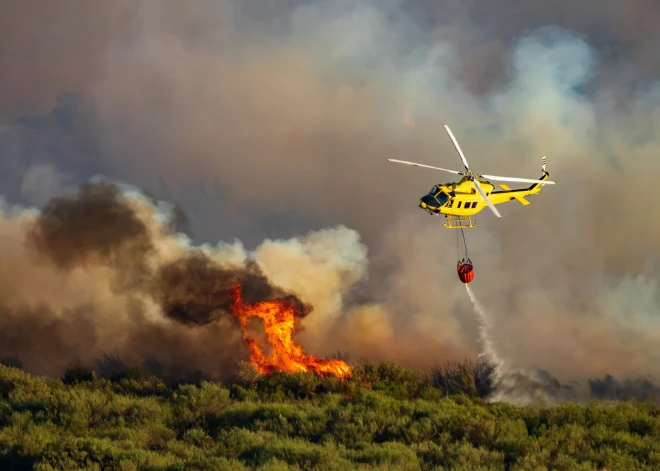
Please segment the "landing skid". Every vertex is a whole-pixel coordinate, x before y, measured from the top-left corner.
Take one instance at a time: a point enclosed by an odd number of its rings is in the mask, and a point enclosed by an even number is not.
[[[462,229],[467,228],[471,228],[476,227],[476,224],[472,221],[470,216],[458,216],[446,215],[447,223],[444,224],[444,227],[449,228]]]

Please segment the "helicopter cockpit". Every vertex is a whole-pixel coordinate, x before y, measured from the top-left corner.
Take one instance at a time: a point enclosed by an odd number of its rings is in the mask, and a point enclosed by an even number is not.
[[[440,190],[437,185],[434,185],[430,192],[426,195],[421,198],[421,202],[425,205],[424,207],[431,209],[438,209],[449,200],[448,195]]]

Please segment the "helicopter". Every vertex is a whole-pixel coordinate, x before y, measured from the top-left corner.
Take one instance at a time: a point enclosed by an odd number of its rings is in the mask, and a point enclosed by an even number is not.
[[[531,204],[524,197],[540,193],[541,187],[547,184],[556,184],[556,182],[548,180],[549,174],[546,170],[546,157],[542,157],[542,177],[538,180],[532,179],[486,175],[481,175],[472,171],[457,141],[448,125],[443,124],[465,167],[464,171],[451,170],[417,163],[387,158],[387,161],[448,172],[462,176],[460,181],[434,185],[430,191],[420,199],[419,206],[432,215],[444,215],[446,219],[445,228],[455,229],[472,228],[477,226],[471,218],[487,206],[499,218],[503,218],[494,205],[516,200],[525,206]],[[506,184],[499,184],[501,191],[493,191],[496,187],[488,180],[514,182],[528,182],[533,184],[529,187],[520,189],[510,189]]]

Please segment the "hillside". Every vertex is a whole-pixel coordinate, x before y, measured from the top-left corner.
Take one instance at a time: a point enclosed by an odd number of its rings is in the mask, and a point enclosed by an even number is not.
[[[506,404],[490,404],[482,397],[488,393],[487,368],[476,363],[452,364],[425,374],[388,363],[362,363],[354,367],[352,378],[344,382],[334,378],[322,379],[312,374],[278,374],[262,377],[246,366],[240,375],[223,385],[202,381],[197,384],[169,384],[141,369],[127,369],[111,378],[98,378],[93,370],[81,367],[69,369],[61,380],[32,376],[15,367],[0,365],[1,420],[0,443],[0,469],[208,470],[283,470],[290,469],[345,470],[349,469],[434,470],[649,469],[660,467],[660,408],[651,401],[567,403],[550,407],[518,407]]]

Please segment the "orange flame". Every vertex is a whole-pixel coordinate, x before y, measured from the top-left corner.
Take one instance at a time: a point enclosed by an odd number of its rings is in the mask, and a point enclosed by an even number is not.
[[[410,114],[408,108],[405,103],[402,99],[392,92],[389,93],[391,98],[395,101],[401,110],[403,114],[403,119],[405,124],[410,127],[415,127],[415,122],[411,119]]]
[[[231,294],[233,301],[232,312],[239,319],[243,333],[243,342],[249,348],[251,359],[260,373],[264,374],[276,372],[302,372],[315,371],[319,376],[334,375],[343,379],[351,375],[350,367],[343,361],[331,359],[320,359],[306,353],[302,347],[293,340],[292,336],[296,329],[297,317],[292,303],[285,301],[264,301],[249,305],[244,303],[242,297],[242,287],[238,284],[232,287]],[[256,340],[249,335],[248,322],[252,317],[257,317],[263,321],[264,330],[272,349],[270,356],[266,356]]]

